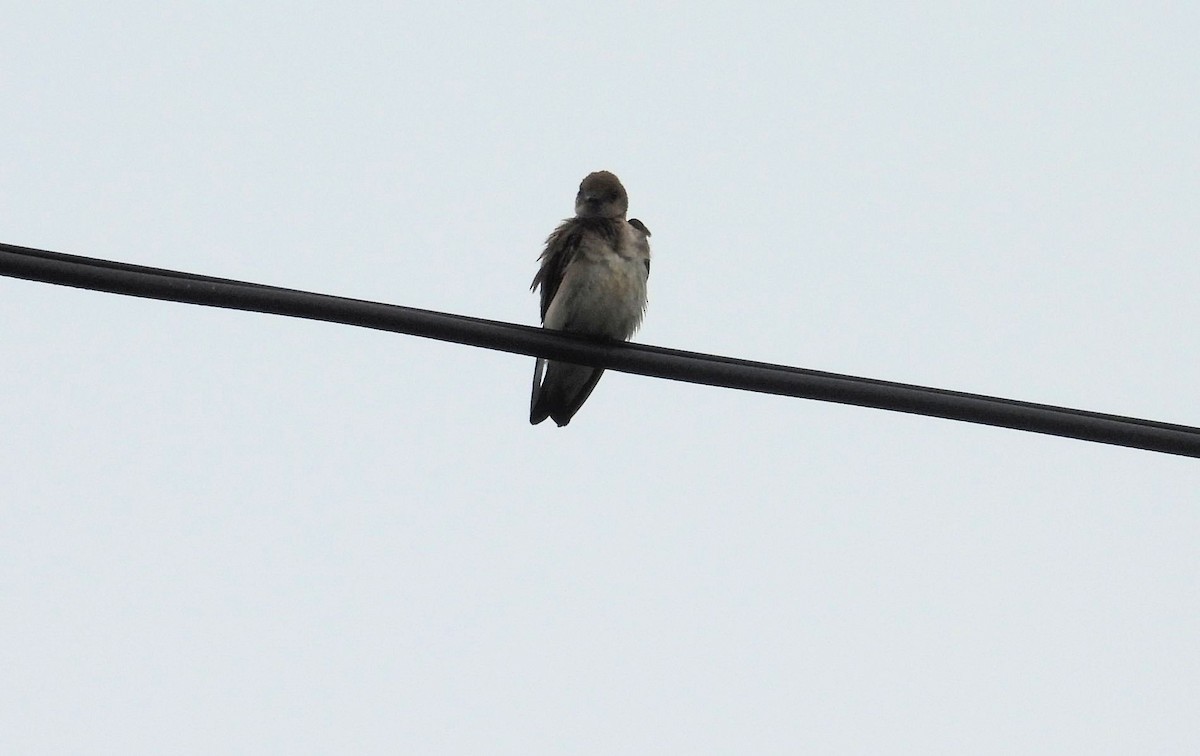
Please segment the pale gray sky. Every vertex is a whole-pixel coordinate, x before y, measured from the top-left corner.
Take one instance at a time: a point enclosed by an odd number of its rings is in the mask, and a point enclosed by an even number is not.
[[[108,295],[3,278],[0,282],[0,750],[9,753],[551,753],[1193,753],[1200,749],[1200,464],[1195,460],[958,423],[608,373],[568,429],[527,425],[532,359],[347,327]],[[1200,426],[1200,257],[1200,7],[1187,3],[825,5],[519,3],[420,10],[379,3],[35,3],[7,10],[0,56],[0,208],[5,242],[533,325],[538,305],[528,288],[544,238],[570,210],[579,178],[598,168],[617,172],[654,237],[649,314],[636,341]]]

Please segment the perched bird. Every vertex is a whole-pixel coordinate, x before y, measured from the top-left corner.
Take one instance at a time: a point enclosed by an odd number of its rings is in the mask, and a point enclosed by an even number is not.
[[[627,220],[628,198],[624,188],[614,173],[598,170],[583,179],[576,197],[575,216],[562,222],[548,238],[530,289],[540,288],[541,318],[545,328],[597,337],[624,340],[630,337],[641,323],[646,303],[646,285],[650,269],[649,229],[637,219]],[[538,359],[535,368],[531,400],[530,423],[537,424],[550,417],[561,427],[567,425],[593,390],[604,369]]]

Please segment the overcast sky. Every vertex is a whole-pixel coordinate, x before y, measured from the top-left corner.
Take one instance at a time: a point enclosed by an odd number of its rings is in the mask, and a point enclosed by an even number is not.
[[[110,295],[0,277],[0,751],[7,753],[1194,753],[1200,750],[1200,466],[1197,460],[967,424],[608,373],[568,428],[527,424],[532,359],[351,327]],[[395,3],[28,3],[7,9],[0,58],[0,242],[535,325],[538,301],[528,290],[545,237],[571,210],[579,179],[597,168],[617,172],[654,237],[649,309],[638,342],[1200,426],[1200,51],[1196,3],[846,4],[497,3],[419,10]]]

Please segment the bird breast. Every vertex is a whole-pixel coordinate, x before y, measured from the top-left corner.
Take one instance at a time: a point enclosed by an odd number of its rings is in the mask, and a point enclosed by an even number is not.
[[[641,321],[645,306],[647,273],[646,256],[630,228],[622,228],[623,233],[614,240],[603,240],[594,236],[587,240],[565,272],[562,283],[546,314],[545,327],[591,335],[625,340],[634,333]]]

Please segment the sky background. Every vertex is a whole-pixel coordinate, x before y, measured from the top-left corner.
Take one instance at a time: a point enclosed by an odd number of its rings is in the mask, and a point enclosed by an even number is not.
[[[1200,747],[1200,464],[1197,460],[954,422],[608,373],[568,429],[527,424],[533,359],[338,325],[138,299],[0,277],[0,751],[8,753],[1196,753]],[[118,2],[25,4],[7,9],[0,58],[0,242],[534,325],[538,301],[528,290],[545,237],[571,211],[578,180],[595,169],[616,171],[654,237],[645,343],[1200,426],[1200,92],[1197,3],[756,4],[524,3],[450,5]]]

